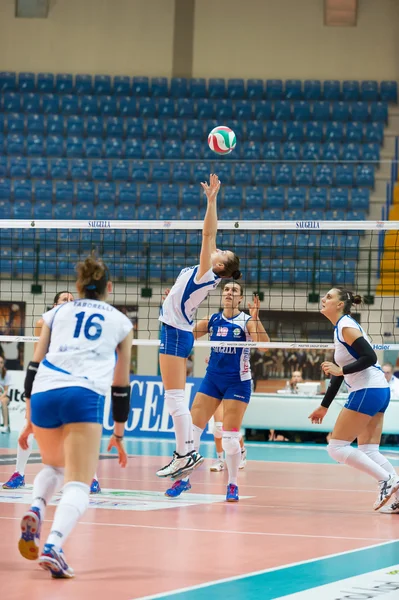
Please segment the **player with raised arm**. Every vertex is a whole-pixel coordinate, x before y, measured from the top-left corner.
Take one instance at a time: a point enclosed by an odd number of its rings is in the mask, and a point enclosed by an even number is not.
[[[374,510],[380,509],[399,488],[399,479],[393,466],[379,450],[385,412],[390,402],[390,389],[368,337],[359,324],[350,314],[351,306],[361,304],[361,297],[348,290],[340,288],[332,288],[321,300],[322,305],[321,312],[334,326],[334,362],[324,361],[321,366],[325,374],[331,376],[331,381],[320,407],[313,411],[309,417],[313,424],[322,422],[343,381],[350,391],[348,398],[337,419],[327,449],[330,456],[339,463],[344,463],[368,474],[379,482],[379,495],[374,504]],[[356,438],[358,447],[354,448],[351,444]]]
[[[203,225],[201,251],[199,264],[182,270],[162,306],[159,319],[162,323],[160,351],[160,369],[165,392],[165,400],[174,425],[176,440],[176,448],[171,462],[157,471],[157,476],[177,478],[190,472],[203,462],[203,458],[194,450],[192,418],[185,400],[186,368],[187,357],[190,355],[194,342],[193,332],[195,315],[198,308],[208,295],[220,282],[222,278],[238,279],[241,275],[239,268],[239,259],[231,250],[219,250],[216,246],[217,224],[217,197],[220,187],[220,182],[217,175],[211,174],[209,183],[201,183],[207,198],[207,207]]]
[[[123,444],[124,427],[130,411],[130,387],[129,382],[131,351],[133,333],[131,320],[105,301],[112,290],[108,270],[102,261],[91,256],[77,266],[78,277],[76,283],[79,299],[56,307],[43,315],[43,326],[33,359],[28,366],[25,383],[27,425],[20,439],[21,446],[26,448],[28,435],[33,432],[38,443],[44,466],[34,480],[31,508],[22,516],[19,550],[23,557],[34,561],[39,555],[40,529],[44,519],[46,508],[53,495],[63,486],[63,493],[56,510],[52,527],[39,559],[40,566],[49,571],[54,578],[69,578],[74,576],[73,570],[67,565],[62,549],[65,541],[89,505],[90,482],[98,460],[102,433],[105,395],[112,383],[111,400],[115,425],[108,449],[115,447],[118,451],[120,466],[126,466],[127,457]]]

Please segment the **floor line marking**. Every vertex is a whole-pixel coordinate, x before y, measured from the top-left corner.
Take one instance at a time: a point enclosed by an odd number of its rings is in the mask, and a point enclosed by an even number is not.
[[[395,542],[398,540],[391,540],[380,544],[374,544],[361,548],[340,552],[306,560],[282,565],[275,567],[264,569],[230,577],[215,580],[196,585],[183,588],[178,588],[172,591],[136,598],[131,600],[154,600],[186,592],[190,592],[196,590],[205,588],[220,584],[234,581],[281,570],[314,562],[323,560],[327,560],[336,557],[346,555],[369,549],[381,547]]]
[[[235,535],[243,535],[273,537],[286,537],[318,539],[326,539],[352,541],[372,541],[390,543],[398,540],[388,538],[356,537],[325,536],[306,534],[285,533],[263,532],[251,532],[232,530],[202,529],[195,528],[173,527],[120,523],[92,522],[79,521],[79,524],[93,526],[118,527],[124,527],[142,529],[173,531],[196,533],[213,533]],[[20,520],[20,517],[6,517],[0,516],[0,520]],[[52,520],[44,520],[44,522],[52,523]]]

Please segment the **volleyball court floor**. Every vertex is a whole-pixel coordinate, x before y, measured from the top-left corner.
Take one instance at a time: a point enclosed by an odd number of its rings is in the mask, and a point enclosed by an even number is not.
[[[55,600],[101,598],[124,600],[159,598],[183,600],[243,599],[332,600],[382,597],[386,600],[398,600],[399,594],[399,515],[376,514],[371,508],[376,496],[376,486],[367,476],[341,465],[332,464],[323,446],[272,444],[247,444],[248,458],[246,469],[239,474],[240,502],[236,504],[225,503],[226,473],[209,472],[210,457],[192,477],[192,490],[173,501],[163,495],[167,482],[156,477],[155,472],[171,455],[174,445],[168,442],[128,441],[129,462],[125,470],[120,469],[116,459],[106,454],[106,439],[98,471],[103,493],[91,498],[90,507],[65,545],[66,556],[77,574],[74,580],[53,580],[33,562],[25,561],[17,551],[20,516],[29,502],[33,476],[40,469],[38,453],[33,454],[26,475],[26,489],[12,491],[0,490],[0,597],[5,600]],[[17,435],[0,435],[0,481],[6,480],[13,470]],[[43,537],[47,535],[54,509],[51,505],[46,515]],[[213,445],[205,443],[203,453],[209,457],[213,456]]]

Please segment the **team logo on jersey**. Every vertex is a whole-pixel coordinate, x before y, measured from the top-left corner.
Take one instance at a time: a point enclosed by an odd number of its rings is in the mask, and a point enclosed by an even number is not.
[[[209,330],[209,333],[211,337],[213,334],[213,328],[212,326]]]
[[[235,337],[239,337],[241,333],[241,330],[239,328],[235,328],[233,331],[233,336]]]
[[[218,337],[226,337],[228,334],[228,328],[226,327],[218,327],[217,334]]]

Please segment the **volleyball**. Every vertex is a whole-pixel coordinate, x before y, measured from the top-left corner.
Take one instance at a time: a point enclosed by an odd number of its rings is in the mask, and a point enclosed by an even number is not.
[[[229,127],[225,126],[217,126],[209,133],[208,138],[208,144],[211,150],[218,154],[224,155],[230,153],[235,148],[236,144],[236,138],[235,134]]]

